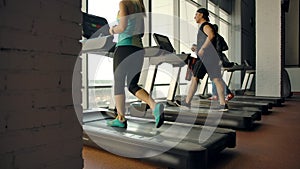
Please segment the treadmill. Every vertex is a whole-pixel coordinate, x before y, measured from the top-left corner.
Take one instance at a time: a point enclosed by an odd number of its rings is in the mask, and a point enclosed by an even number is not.
[[[165,103],[165,120],[174,122],[178,119],[178,115],[183,116],[181,121],[183,122],[187,119],[195,119],[193,123],[201,125],[216,125],[216,121],[219,122],[217,127],[223,127],[235,129],[244,129],[248,130],[253,128],[255,122],[261,120],[261,112],[258,110],[250,110],[245,109],[243,110],[239,109],[234,110],[230,110],[226,112],[222,112],[210,110],[210,106],[203,107],[199,106],[189,109],[183,109],[174,105],[175,94],[177,89],[178,81],[180,75],[181,67],[185,65],[185,61],[190,57],[188,54],[182,54],[178,55],[174,54],[174,49],[168,37],[163,35],[157,34],[153,34],[155,40],[159,47],[164,50],[168,52],[159,57],[149,57],[149,68],[146,81],[145,90],[151,93],[153,88],[158,66],[163,63],[167,63],[172,64],[173,68],[172,77],[167,98],[164,101],[160,100],[156,100],[156,101]],[[151,112],[147,110],[147,106],[142,103],[133,103],[130,110],[132,116],[138,116],[144,113],[144,118],[151,117]]]
[[[271,112],[268,110],[272,109],[273,105],[271,103],[267,102],[251,102],[248,100],[241,100],[233,99],[228,102],[228,105],[231,110],[241,110],[254,111],[258,111],[262,113],[260,114],[268,114]],[[206,94],[205,95],[207,86],[208,80],[208,76],[207,73],[201,81],[199,88],[199,94],[194,96],[192,102],[191,106],[202,107],[210,107],[210,105],[215,101],[208,100],[209,95],[208,97]],[[177,96],[175,96],[175,100],[182,100],[187,96],[181,95]]]
[[[206,169],[210,159],[218,153],[226,148],[234,148],[236,145],[236,131],[229,129],[222,129],[214,127],[203,126],[185,123],[167,122],[160,128],[156,130],[154,119],[149,120],[149,119],[134,117],[127,113],[126,117],[128,120],[128,125],[127,129],[109,127],[105,124],[107,120],[112,120],[115,116],[115,112],[108,109],[100,109],[85,110],[77,116],[82,117],[83,137],[84,144],[105,150],[111,153],[131,158],[136,158],[141,160],[176,169],[183,169],[181,168],[192,169],[197,168],[202,169]],[[111,36],[100,36],[95,38],[82,41],[83,47],[82,53],[89,53],[100,54],[105,56],[109,56],[109,51],[114,46]],[[149,49],[150,53],[154,53],[159,50],[155,49]]]
[[[261,103],[269,103],[270,107],[275,107],[282,106],[282,103],[286,102],[284,101],[286,100],[282,97],[275,97],[261,96],[247,95],[243,93],[245,93],[249,90],[250,90],[253,80],[255,76],[255,71],[251,66],[243,65],[235,65],[231,68],[227,68],[223,71],[226,72],[228,75],[229,73],[229,79],[227,83],[227,85],[229,85],[231,78],[234,72],[239,71],[245,71],[245,74],[241,88],[240,90],[235,91],[236,93],[235,97],[231,100],[236,101],[252,102]]]
[[[133,158],[163,166],[176,169],[180,169],[184,168],[189,169],[206,169],[209,163],[211,158],[226,148],[234,148],[236,145],[236,134],[234,130],[226,129],[204,126],[179,123],[166,122],[162,127],[156,130],[154,120],[150,120],[128,116],[125,117],[128,119],[128,125],[127,129],[107,127],[106,121],[114,118],[113,113],[106,109],[95,109],[97,110],[84,111],[83,116],[84,144],[93,147],[103,149],[111,153],[126,157]]]
[[[242,99],[242,97],[235,95],[235,97],[227,103],[231,110],[237,109],[259,111],[263,114],[269,114],[274,104],[272,102],[265,100],[257,100],[253,101],[253,99]],[[206,91],[208,82],[208,75],[206,74],[202,80],[199,89],[199,94],[194,96],[192,103],[195,102],[198,104],[201,103],[201,105],[205,105],[209,104],[210,105],[212,101],[207,98],[210,97],[206,95]],[[229,74],[229,78],[228,78],[224,80],[227,85],[229,85],[234,71],[241,70],[239,71],[246,70],[244,71],[252,70],[252,66],[239,65],[235,65],[231,68],[223,68],[223,77],[225,74]],[[176,100],[178,100],[182,98],[184,96],[176,96]],[[251,81],[249,80],[244,81],[243,86],[249,86],[244,83]],[[250,78],[251,80],[251,76],[247,76]]]

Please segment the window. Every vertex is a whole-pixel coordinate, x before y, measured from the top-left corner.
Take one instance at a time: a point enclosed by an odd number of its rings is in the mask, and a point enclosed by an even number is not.
[[[116,21],[117,13],[119,8],[119,4],[120,0],[108,0],[110,1],[104,0],[88,0],[88,13],[91,14],[92,14],[106,18],[109,24],[112,23],[114,23]]]
[[[146,30],[151,30],[151,33],[158,33],[168,36],[177,53],[185,52],[187,53],[191,53],[190,48],[192,44],[196,42],[196,35],[198,30],[198,26],[194,20],[195,11],[201,6],[199,5],[207,6],[210,12],[211,23],[215,23],[219,25],[219,32],[225,39],[228,43],[230,52],[230,43],[230,15],[219,7],[210,1],[204,0],[181,0],[177,1],[171,0],[152,0],[151,3],[146,0],[144,0],[147,9],[151,9],[151,17],[147,16],[146,26]],[[82,56],[83,70],[83,104],[84,109],[108,106],[113,100],[113,90],[112,92],[113,81],[112,58],[105,56],[89,54],[85,56]],[[112,0],[108,1],[100,0],[86,0],[83,4],[83,8],[86,5],[88,13],[106,18],[110,26],[116,23],[116,16],[119,8],[118,5],[120,0]],[[166,97],[168,92],[169,84],[172,78],[172,66],[168,64],[163,64],[159,66],[154,89],[153,88],[152,97],[157,98]],[[187,85],[189,82],[185,80],[186,67],[183,66],[180,77],[180,91],[186,94]],[[144,41],[146,47],[149,43],[153,46],[156,45],[153,38],[149,38],[145,36]],[[127,91],[126,95],[128,100],[137,99]],[[147,59],[145,59],[143,73],[147,73]],[[145,80],[145,77],[141,77],[141,81]]]
[[[104,107],[109,105],[113,99],[112,97],[113,95],[111,90],[113,83],[112,58],[105,56],[94,54],[88,54],[82,55],[83,71],[83,105],[84,109],[87,109],[97,107]],[[102,17],[103,17],[108,21],[109,25],[113,25],[116,21],[117,12],[119,8],[118,9],[119,0],[112,0],[108,1],[100,0],[88,0],[86,4],[82,4],[87,7],[87,13]]]

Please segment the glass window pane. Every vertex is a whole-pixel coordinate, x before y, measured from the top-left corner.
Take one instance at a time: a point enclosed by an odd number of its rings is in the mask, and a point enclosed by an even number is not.
[[[103,107],[108,107],[111,102],[113,98],[112,97],[112,89],[110,88],[90,88],[89,91],[89,103],[90,108]]]
[[[120,0],[108,0],[110,1],[104,0],[88,0],[88,13],[91,14],[106,18],[109,24],[116,21],[117,13],[119,9],[119,4]]]
[[[228,14],[228,13],[221,9],[220,10],[219,14],[220,13],[219,15],[221,16],[219,17],[226,21],[229,22],[229,18],[230,18]]]
[[[211,12],[215,13],[216,7],[217,6],[213,3],[209,1],[208,4],[208,5],[207,9]]]
[[[152,23],[151,27],[152,29],[152,33],[157,33],[169,36],[169,37],[174,34],[174,26],[173,15],[174,13],[173,0],[153,0],[152,3]],[[173,41],[170,38],[171,42]]]
[[[194,17],[196,12],[198,8],[194,5],[190,3],[185,0],[181,0],[180,9],[180,46],[181,52],[191,53],[191,49],[190,51],[191,45],[196,43],[196,37],[198,29],[198,24],[195,22]]]
[[[197,57],[195,53],[191,51],[191,46],[196,43],[197,39],[196,40],[198,29],[198,24],[195,22],[194,17],[198,7],[191,3],[186,0],[180,0],[180,48],[180,52],[191,53],[193,57]],[[186,73],[188,68],[189,67],[185,66],[181,68],[180,80],[180,84],[179,93],[182,94],[186,94],[188,85],[189,81],[185,80]]]
[[[89,86],[104,85],[112,85],[113,83],[113,63],[112,58],[105,56],[94,54],[89,54],[88,57],[88,72]]]
[[[88,107],[90,108],[103,107],[107,107],[110,103],[112,99],[113,94],[112,93],[113,78],[112,63],[112,58],[111,58],[104,56],[93,54],[89,54],[88,57],[88,80],[89,78],[88,84],[89,88],[88,92],[89,100],[88,99],[89,104]],[[100,86],[105,88],[96,88]]]

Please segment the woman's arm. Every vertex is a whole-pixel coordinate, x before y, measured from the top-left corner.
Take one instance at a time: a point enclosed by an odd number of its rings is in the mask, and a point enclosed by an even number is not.
[[[119,6],[119,11],[118,15],[120,20],[119,19],[119,24],[110,28],[110,34],[118,34],[124,32],[125,28],[126,30],[127,24],[127,17],[128,13],[127,8],[124,2],[125,1],[120,1]]]

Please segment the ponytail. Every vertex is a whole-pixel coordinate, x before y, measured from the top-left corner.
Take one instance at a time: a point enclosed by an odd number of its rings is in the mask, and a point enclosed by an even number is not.
[[[140,8],[141,8],[141,13],[145,14],[144,15],[145,17],[146,15],[145,11],[146,12],[145,6],[143,0],[138,0]]]

